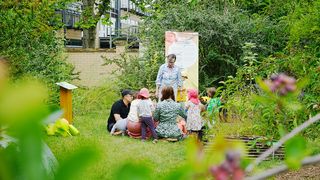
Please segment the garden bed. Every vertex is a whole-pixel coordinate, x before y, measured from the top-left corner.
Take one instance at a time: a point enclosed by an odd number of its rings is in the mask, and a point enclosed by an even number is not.
[[[248,154],[248,157],[251,159],[255,159],[268,149],[269,149],[273,142],[263,142],[259,139],[264,139],[263,137],[253,136],[229,136],[225,137],[226,141],[239,141],[243,142],[246,146]],[[273,156],[269,156],[266,160],[275,159],[280,159],[280,160],[284,159],[284,147],[282,146],[271,155]],[[205,150],[207,150],[214,141],[207,141],[209,142],[205,142]],[[214,135],[210,136],[209,135],[209,139],[213,139]]]

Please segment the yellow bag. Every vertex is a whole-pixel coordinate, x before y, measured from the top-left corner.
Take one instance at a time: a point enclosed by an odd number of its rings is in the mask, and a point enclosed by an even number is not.
[[[184,87],[183,89],[178,89],[177,94],[176,101],[179,102],[186,102],[187,98],[187,91]]]

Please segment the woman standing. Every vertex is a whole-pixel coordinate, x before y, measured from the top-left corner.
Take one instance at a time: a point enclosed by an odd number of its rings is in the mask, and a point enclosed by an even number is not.
[[[157,125],[156,131],[159,137],[166,138],[182,139],[182,132],[179,128],[177,124],[177,119],[178,115],[186,119],[186,116],[184,110],[179,103],[175,103],[175,99],[173,87],[167,86],[162,89],[161,94],[162,92],[161,102],[157,104],[156,111],[155,109],[154,115],[154,119],[159,122],[158,127]]]

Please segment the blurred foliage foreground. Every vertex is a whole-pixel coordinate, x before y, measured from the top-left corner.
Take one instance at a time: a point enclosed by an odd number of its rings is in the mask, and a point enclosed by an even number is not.
[[[57,119],[56,114],[61,114],[52,111],[45,103],[47,96],[45,87],[38,82],[22,81],[11,84],[6,77],[6,69],[0,60],[0,179],[31,179],[35,180],[54,179],[74,179],[77,174],[90,162],[97,158],[97,154],[93,148],[82,148],[71,154],[67,160],[58,163],[56,159],[49,148],[43,140],[44,135],[44,122],[51,121]]]

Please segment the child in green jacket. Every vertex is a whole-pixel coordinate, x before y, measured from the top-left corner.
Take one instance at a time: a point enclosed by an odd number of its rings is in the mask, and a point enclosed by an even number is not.
[[[207,113],[210,118],[214,113],[220,112],[219,111],[219,109],[221,105],[221,99],[217,97],[214,98],[215,92],[216,94],[216,88],[214,87],[212,87],[207,89],[207,94],[209,98],[210,96],[210,99],[207,104]],[[214,118],[213,120],[213,125],[214,123]]]

